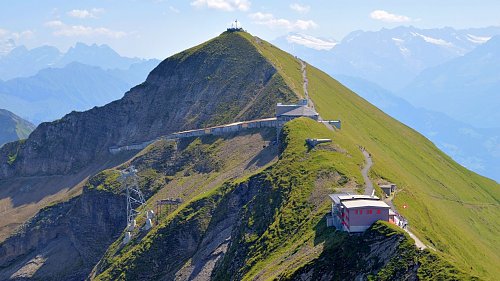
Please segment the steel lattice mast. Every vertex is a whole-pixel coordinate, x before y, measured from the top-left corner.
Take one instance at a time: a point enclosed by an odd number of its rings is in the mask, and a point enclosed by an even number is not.
[[[131,228],[135,227],[135,218],[139,213],[139,208],[145,204],[145,200],[143,195],[139,188],[138,181],[137,170],[133,167],[135,166],[131,166],[126,169],[121,171],[120,180],[126,189],[127,203],[127,227]]]

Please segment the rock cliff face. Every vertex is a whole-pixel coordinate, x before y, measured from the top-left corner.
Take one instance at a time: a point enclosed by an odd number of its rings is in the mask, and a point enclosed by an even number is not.
[[[108,169],[90,178],[81,195],[65,202],[57,203],[43,209],[12,236],[0,244],[0,280],[15,280],[26,278],[45,280],[83,280],[101,258],[109,246],[116,240],[121,245],[120,235],[125,227],[125,214],[126,210],[124,192],[117,180],[119,173],[113,169]],[[274,130],[266,128],[258,131],[243,132],[222,138],[207,136],[201,139],[184,139],[177,142],[160,141],[152,145],[130,162],[139,169],[140,187],[147,200],[161,188],[173,191],[178,190],[175,196],[193,197],[205,190],[201,188],[204,178],[208,178],[207,188],[221,178],[234,177],[261,167],[274,159],[276,155],[273,147],[266,146],[270,139],[274,139]],[[162,193],[161,198],[172,196]],[[213,237],[220,235],[218,231],[213,233]],[[217,229],[223,229],[227,222]],[[179,181],[187,183],[184,187]],[[234,221],[234,216],[230,217],[230,221]],[[190,182],[195,182],[193,189]]]
[[[42,280],[58,280],[61,276],[65,280],[82,280],[102,255],[109,244],[117,238],[119,231],[125,227],[125,201],[122,196],[96,190],[84,190],[83,194],[68,201],[44,208],[15,234],[0,245],[0,280],[30,278]]]
[[[168,58],[152,71],[145,82],[133,88],[121,99],[102,107],[97,107],[85,112],[72,112],[61,119],[50,123],[43,123],[34,131],[26,142],[16,146],[17,156],[15,161],[8,163],[8,156],[14,152],[12,147],[0,149],[0,179],[18,176],[65,174],[79,170],[106,153],[110,146],[145,141],[167,133],[194,128],[262,117],[272,117],[274,113],[274,103],[279,102],[295,101],[296,97],[273,66],[257,50],[249,41],[238,33],[223,33],[222,35],[203,44]]]

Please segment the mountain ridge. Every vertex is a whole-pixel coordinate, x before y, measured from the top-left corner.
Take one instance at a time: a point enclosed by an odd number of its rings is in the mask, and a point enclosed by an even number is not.
[[[289,122],[280,134],[278,159],[254,174],[228,177],[205,189],[194,191],[182,183],[194,176],[201,175],[218,167],[212,146],[218,138],[189,140],[206,148],[201,151],[187,147],[190,155],[202,158],[201,164],[170,179],[171,149],[177,145],[185,149],[185,143],[161,146],[161,140],[138,153],[140,168],[140,186],[145,191],[155,191],[146,204],[151,207],[161,198],[189,195],[188,201],[160,220],[160,225],[147,234],[135,235],[132,243],[121,247],[123,232],[108,249],[95,271],[97,279],[155,276],[160,278],[182,273],[187,278],[203,269],[190,262],[199,245],[207,245],[198,255],[210,274],[220,272],[236,279],[262,279],[292,276],[301,268],[306,272],[322,272],[320,263],[315,263],[325,249],[338,249],[351,259],[349,241],[341,238],[346,236],[325,226],[325,215],[331,207],[327,194],[343,188],[362,189],[364,181],[361,171],[365,159],[359,147],[364,147],[372,156],[374,163],[369,175],[376,184],[389,181],[398,185],[398,192],[393,202],[397,210],[409,220],[412,231],[436,252],[423,252],[434,257],[426,263],[407,239],[402,251],[409,250],[409,261],[417,259],[424,272],[416,272],[424,279],[432,279],[434,271],[450,278],[478,276],[492,281],[497,274],[499,257],[497,248],[499,185],[460,166],[420,134],[385,114],[323,72],[308,64],[305,68],[309,95],[323,119],[342,119],[342,130],[331,131],[318,122],[302,118]],[[49,157],[41,153],[30,155],[32,151],[58,151],[71,143],[72,148],[52,157],[66,164],[76,157],[90,162],[93,158],[85,152],[99,148],[103,156],[108,145],[150,138],[180,127],[193,128],[235,121],[272,115],[276,101],[293,102],[303,96],[303,74],[300,60],[246,32],[226,33],[165,60],[148,77],[146,82],[133,88],[119,101],[82,113],[73,113],[56,122],[42,124],[24,144],[14,143],[9,148],[0,150],[3,179],[20,176],[71,172],[75,166],[54,166],[57,162],[45,163]],[[88,188],[120,194],[117,169],[112,168],[91,179]],[[382,267],[361,276],[367,277],[393,271],[400,256],[391,251],[391,258],[383,260]],[[19,160],[9,169],[2,163],[15,144],[19,146]],[[334,142],[311,149],[305,143],[306,138],[330,138]],[[175,110],[175,121],[184,125],[169,125],[164,116],[168,109]],[[165,249],[185,249],[178,256],[155,255]],[[177,179],[181,190],[170,194],[171,187],[165,182]],[[189,230],[187,240],[178,239],[177,226]],[[393,233],[403,241],[406,235],[376,225],[383,233]],[[199,112],[199,100],[205,107],[227,111]],[[373,258],[362,263],[380,265],[380,254]],[[220,259],[220,263],[204,263],[206,255]],[[109,118],[119,113],[126,121]],[[415,267],[400,269],[409,274]],[[451,267],[432,259],[452,263]],[[376,241],[386,241],[387,237],[378,237]],[[154,266],[154,258],[163,266]],[[65,159],[65,153],[71,153],[71,158]],[[185,247],[169,247],[180,243]],[[181,115],[185,111],[197,113]],[[145,218],[138,218],[139,226]],[[20,262],[21,267],[31,261]],[[252,101],[255,107],[246,107]],[[161,125],[162,130],[151,129]],[[93,138],[85,136],[95,132]]]
[[[190,56],[202,47],[200,45],[166,59],[151,72],[145,82],[133,88],[125,94],[124,98],[102,107],[96,107],[86,112],[74,112],[53,123],[42,123],[26,142],[20,145],[18,161],[11,165],[6,165],[5,159],[10,152],[4,150],[0,151],[1,171],[0,179],[10,177],[15,174],[27,176],[31,175],[64,173],[84,166],[100,154],[107,153],[108,147],[125,143],[145,141],[172,132],[223,123],[223,121],[233,121],[272,116],[273,102],[262,103],[263,100],[281,98],[285,101],[294,100],[294,95],[285,88],[280,88],[281,78],[274,76],[275,70],[271,65],[257,56],[257,61],[251,61],[242,65],[265,69],[255,75],[248,71],[243,73],[245,78],[253,82],[245,84],[227,84],[226,79],[244,71],[238,61],[231,61],[231,67],[224,69],[208,69],[201,65],[197,66],[198,73],[191,73],[189,69],[195,66],[185,64],[183,69],[174,69],[172,64],[190,58],[193,64],[200,64],[196,56]],[[252,98],[240,99],[236,106],[232,104],[235,96],[241,96],[242,92],[255,93],[260,90],[260,98],[253,102],[255,107],[248,108],[245,112],[240,112]],[[206,92],[217,95],[231,93],[209,103],[197,102]],[[183,105],[173,105],[170,97],[162,94],[169,91],[183,99]],[[243,61],[244,51],[226,47],[225,52],[240,53],[232,56]],[[216,40],[225,37],[234,39],[236,45],[244,38],[228,33]],[[145,90],[156,94],[148,94],[151,104],[146,107],[142,96]],[[35,165],[39,161],[44,161],[49,154],[53,158],[50,165],[45,164]],[[97,120],[92,116],[98,116],[103,112],[109,121]],[[78,148],[81,154],[80,158],[75,158],[71,150]],[[174,110],[175,115],[163,110],[160,104],[169,105],[167,109]],[[183,107],[194,105],[198,110],[181,111]],[[214,89],[209,88],[217,82],[225,87]],[[226,110],[224,115],[216,115],[217,108]],[[219,53],[219,57],[213,56],[210,60],[222,61]],[[119,124],[127,124],[128,128],[122,128]],[[244,45],[246,51],[255,52]],[[180,83],[187,88],[178,89]],[[190,82],[187,77],[197,77]],[[58,139],[65,134],[65,140]],[[274,91],[270,96],[266,96],[270,91]],[[213,71],[221,73],[215,76]],[[45,142],[47,147],[41,150]],[[62,133],[66,130],[73,133]],[[160,75],[161,70],[167,72]],[[232,119],[237,115],[239,119]],[[183,85],[189,81],[188,86]],[[202,84],[207,82],[209,86]]]
[[[30,49],[23,45],[15,47],[2,56],[0,56],[0,80],[9,80],[15,78],[32,76],[44,68],[53,67],[61,68],[72,62],[78,62],[89,65],[98,66],[104,69],[126,69],[133,64],[145,61],[144,59],[134,58],[130,58],[122,56],[105,44],[101,45],[94,44],[90,45],[78,42],[66,51],[68,52],[62,52],[55,47],[46,45]]]
[[[27,138],[31,132],[35,129],[34,125],[11,112],[5,109],[0,109],[0,147],[9,142]]]

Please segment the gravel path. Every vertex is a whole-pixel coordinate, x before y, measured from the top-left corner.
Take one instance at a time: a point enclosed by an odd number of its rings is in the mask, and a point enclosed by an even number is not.
[[[416,247],[420,249],[421,250],[423,250],[427,248],[427,246],[420,240],[419,240],[417,236],[416,236],[411,232],[407,229],[404,229],[410,236],[413,240],[414,239]]]
[[[310,99],[308,91],[308,81],[306,68],[307,64],[302,60],[299,59],[300,64],[301,62],[301,67],[303,82],[303,89],[306,100],[307,99],[309,107],[310,107],[313,109],[315,109],[314,103],[313,103],[312,99]]]
[[[365,190],[364,194],[367,195],[372,195],[372,194],[374,190],[373,184],[368,176],[368,173],[373,163],[371,156],[365,149],[362,149],[362,152],[365,158],[366,164],[363,168],[361,172],[364,180],[365,182]]]

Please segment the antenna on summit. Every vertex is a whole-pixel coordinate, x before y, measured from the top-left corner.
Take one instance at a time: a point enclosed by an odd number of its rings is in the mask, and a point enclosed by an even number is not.
[[[237,19],[235,21],[231,23],[231,27],[226,29],[228,32],[232,32],[243,31],[243,28],[241,27],[241,23],[239,23]]]

